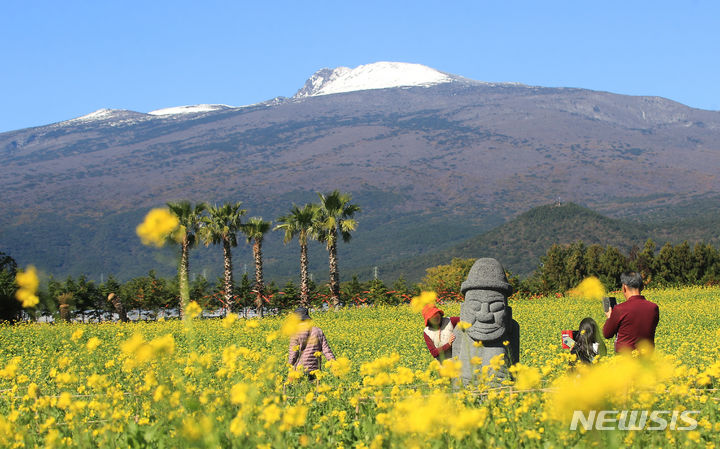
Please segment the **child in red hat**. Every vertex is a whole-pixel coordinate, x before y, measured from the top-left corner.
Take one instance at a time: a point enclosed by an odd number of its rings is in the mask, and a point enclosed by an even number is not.
[[[448,318],[444,317],[444,312],[436,307],[428,305],[423,310],[423,316],[426,326],[423,333],[426,344],[432,356],[441,362],[446,359],[452,357],[452,344],[455,339],[454,328],[460,320],[459,317],[452,317]]]

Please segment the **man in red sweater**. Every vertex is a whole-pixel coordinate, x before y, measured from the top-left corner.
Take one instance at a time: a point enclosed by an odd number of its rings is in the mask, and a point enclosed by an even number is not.
[[[616,335],[615,346],[615,351],[618,352],[636,349],[639,342],[646,341],[654,346],[655,333],[659,320],[659,309],[658,305],[647,300],[640,293],[644,287],[641,275],[636,272],[623,272],[621,276],[622,292],[627,300],[606,312],[607,319],[603,327],[603,336],[609,339]]]

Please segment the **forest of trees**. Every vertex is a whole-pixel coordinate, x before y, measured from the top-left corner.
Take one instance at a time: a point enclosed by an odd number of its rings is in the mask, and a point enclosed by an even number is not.
[[[613,246],[585,245],[581,240],[567,245],[551,245],[532,276],[522,280],[508,272],[509,279],[515,288],[517,297],[566,292],[588,276],[597,276],[610,291],[618,289],[620,273],[627,270],[636,270],[642,273],[646,286],[655,287],[720,284],[720,250],[709,244],[699,243],[692,246],[686,242],[676,245],[667,243],[660,248],[649,239],[642,249],[635,247],[626,255]],[[355,277],[339,285],[336,293],[330,281],[319,285],[304,276],[303,286],[290,282],[278,286],[273,282],[257,287],[257,281],[246,274],[237,282],[231,279],[229,295],[227,275],[212,281],[197,275],[189,284],[189,296],[205,310],[223,314],[230,312],[245,314],[260,314],[259,310],[276,314],[302,304],[317,307],[344,305],[396,304],[407,302],[422,290],[436,290],[441,301],[462,300],[459,289],[475,259],[456,258],[449,264],[429,268],[421,284],[410,285],[403,277],[390,284],[378,279],[362,282]],[[60,280],[50,277],[46,287],[39,292],[40,304],[24,319],[50,314],[54,319],[77,320],[127,319],[153,319],[159,316],[177,316],[180,291],[179,275],[172,279],[160,278],[151,270],[147,275],[121,283],[111,277],[99,284],[82,276]],[[14,298],[17,265],[10,255],[0,253],[0,321],[14,321],[21,318],[22,309]],[[300,233],[294,225],[278,226],[278,230],[285,231],[287,243]],[[291,213],[278,221],[286,225],[302,209],[295,207]]]
[[[533,293],[563,292],[575,286],[584,278],[591,275],[598,277],[609,290],[620,289],[619,277],[622,272],[629,270],[639,271],[642,275],[646,286],[655,287],[698,285],[711,285],[720,283],[720,251],[710,244],[698,243],[692,246],[686,241],[677,245],[666,243],[658,250],[656,243],[649,238],[643,248],[633,247],[627,256],[613,246],[603,247],[599,245],[586,246],[583,242],[579,241],[569,245],[553,245],[541,259],[540,264],[533,276],[519,284],[520,289]]]
[[[69,320],[92,321],[110,319],[120,319],[111,294],[121,302],[121,309],[132,319],[155,319],[161,316],[178,316],[178,299],[180,295],[178,277],[166,279],[157,276],[152,270],[147,276],[137,277],[121,284],[111,276],[104,283],[97,283],[83,276],[58,280],[51,277],[46,287],[39,292],[40,302],[33,312],[35,316],[48,315]],[[213,281],[199,276],[189,283],[190,298],[198,303],[205,311],[227,313],[232,312],[247,316],[256,313],[256,292],[252,278],[245,273],[238,283],[233,285],[230,304],[225,293],[225,280],[222,276]],[[397,304],[408,301],[420,291],[401,278],[388,287],[382,280],[360,281],[355,276],[349,281],[341,284],[340,295],[343,305]],[[302,304],[300,287],[291,280],[280,286],[272,282],[265,285],[262,307],[266,312],[277,313],[293,309]],[[0,309],[7,311],[0,321],[12,321],[11,317],[21,311],[20,303],[13,297],[14,276],[10,277],[10,271],[3,270],[0,274],[0,288],[8,288],[7,295],[4,290]],[[329,284],[319,286],[309,279],[308,294],[310,308],[332,306]],[[63,315],[63,304],[68,309],[67,315]]]
[[[585,245],[581,240],[567,245],[554,244],[549,248],[532,275],[526,279],[520,279],[511,273],[506,273],[518,296],[527,296],[566,292],[577,285],[588,276],[597,276],[609,291],[620,289],[619,277],[621,273],[628,270],[640,271],[647,287],[659,287],[720,284],[720,250],[709,244],[698,243],[693,246],[686,242],[676,245],[666,243],[659,250],[654,240],[647,240],[643,248],[634,247],[629,254],[624,254],[615,246]],[[432,290],[445,299],[460,299],[460,284],[465,278],[475,259],[456,258],[449,264],[429,268],[420,287],[425,290]]]

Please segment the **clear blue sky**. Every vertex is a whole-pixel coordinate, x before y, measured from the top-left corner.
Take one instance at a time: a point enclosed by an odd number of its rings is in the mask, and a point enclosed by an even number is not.
[[[238,106],[294,94],[315,71],[324,67],[355,66],[380,61],[413,62],[481,81],[518,82],[532,85],[579,87],[633,95],[657,95],[703,109],[720,110],[720,2],[707,0],[667,1],[426,1],[214,1],[140,1],[4,0],[0,8],[0,132],[62,121],[108,107],[146,112],[166,107],[204,103],[222,103]]]

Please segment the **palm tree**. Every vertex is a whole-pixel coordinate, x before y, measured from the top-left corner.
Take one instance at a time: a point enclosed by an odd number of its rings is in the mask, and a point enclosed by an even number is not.
[[[329,254],[330,286],[331,299],[334,307],[338,308],[340,294],[339,275],[337,261],[337,245],[338,231],[342,237],[343,241],[348,242],[351,238],[351,232],[357,228],[357,222],[353,217],[355,213],[359,213],[361,209],[358,205],[351,204],[351,195],[335,190],[327,195],[318,193],[320,199],[319,210],[313,233],[318,240],[325,243]]]
[[[234,204],[228,203],[221,206],[214,205],[208,208],[208,216],[203,218],[203,226],[200,233],[206,246],[220,243],[223,245],[224,267],[224,294],[225,304],[228,308],[232,308],[233,296],[233,273],[231,247],[237,246],[237,232],[242,228],[241,218],[247,211],[241,208],[241,201]]]
[[[181,257],[179,265],[180,309],[180,316],[184,318],[185,308],[189,302],[189,252],[191,248],[197,244],[197,235],[200,225],[202,214],[207,208],[206,203],[202,202],[198,203],[193,206],[189,201],[181,201],[177,202],[168,202],[167,205],[170,210],[178,219],[183,231],[181,235]]]
[[[302,209],[294,204],[289,214],[280,217],[276,220],[281,223],[274,227],[274,230],[284,230],[284,243],[287,244],[297,235],[301,250],[300,261],[301,283],[301,304],[306,307],[309,305],[308,290],[308,261],[307,252],[308,238],[311,234],[319,209],[318,204],[306,204]]]
[[[264,288],[262,260],[262,242],[265,234],[270,230],[272,223],[264,221],[261,217],[251,217],[246,224],[242,225],[242,231],[246,236],[248,243],[253,243],[253,251],[255,263],[255,268],[256,278],[255,282],[256,304],[257,313],[262,316],[262,305]]]

